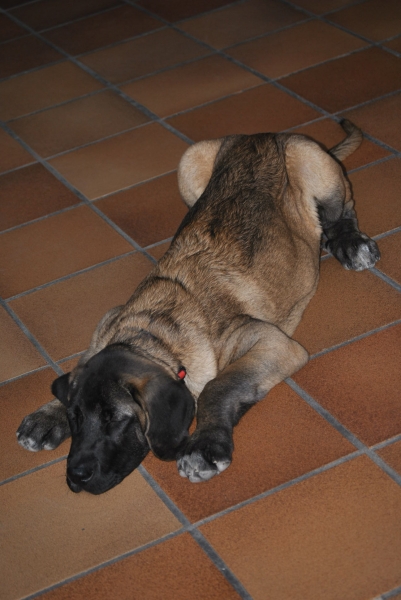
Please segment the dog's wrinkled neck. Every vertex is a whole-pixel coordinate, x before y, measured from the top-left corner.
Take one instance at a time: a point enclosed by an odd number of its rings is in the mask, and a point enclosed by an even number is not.
[[[183,366],[180,360],[173,355],[162,341],[156,336],[150,332],[143,329],[138,329],[136,335],[128,340],[114,343],[111,346],[119,347],[133,355],[138,356],[150,361],[157,366],[161,367],[175,378],[184,379],[186,375],[186,370]]]

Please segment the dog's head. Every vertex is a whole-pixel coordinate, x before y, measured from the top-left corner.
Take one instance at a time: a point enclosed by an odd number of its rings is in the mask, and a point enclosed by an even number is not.
[[[158,457],[165,460],[174,459],[178,449],[188,436],[188,429],[194,415],[194,399],[182,381],[176,380],[162,368],[153,362],[135,354],[123,345],[112,345],[92,357],[85,365],[79,366],[72,372],[61,376],[53,382],[52,393],[66,406],[72,437],[71,447],[67,462],[67,483],[73,492],[84,490],[94,494],[103,493],[119,483],[140,464],[150,450]]]

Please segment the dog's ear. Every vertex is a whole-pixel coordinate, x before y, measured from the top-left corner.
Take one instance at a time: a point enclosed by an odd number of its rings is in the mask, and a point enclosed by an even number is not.
[[[165,375],[152,378],[148,381],[142,390],[140,402],[146,416],[146,424],[145,435],[152,451],[158,458],[165,460],[173,460],[179,447],[188,435],[188,430],[195,414],[195,404],[192,396],[183,382],[173,380]]]
[[[216,157],[219,150],[223,142],[223,139],[217,139],[199,142],[188,148],[182,157],[178,169],[178,183],[181,196],[188,207],[192,207],[205,190],[212,174]]]
[[[52,393],[63,405],[67,407],[68,405],[69,377],[70,373],[66,373],[53,381],[51,388]]]

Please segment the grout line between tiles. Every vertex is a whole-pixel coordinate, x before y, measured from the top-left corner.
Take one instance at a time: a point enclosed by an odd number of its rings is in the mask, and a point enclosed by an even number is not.
[[[401,593],[401,586],[399,586],[388,592],[382,594],[377,600],[389,600],[395,596],[396,596]]]
[[[59,29],[65,26],[68,26],[75,23],[83,21],[86,19],[110,12],[116,9],[124,6],[124,0],[121,0],[120,4],[118,4],[98,10],[94,12],[84,16],[75,18],[57,25],[37,30],[38,33],[43,33]]]
[[[96,572],[141,552],[174,538],[184,533],[184,530],[181,528],[177,530],[164,535],[152,541],[137,547],[120,555],[97,565],[58,582],[57,583],[22,598],[19,600],[32,600],[44,594],[57,589],[67,584],[80,579],[92,573]]]
[[[35,110],[31,112],[22,114],[12,118],[4,122],[11,128],[13,123],[48,111],[54,109],[76,102],[76,101],[92,97],[103,93],[106,91],[105,88],[101,88],[63,101],[58,103]],[[42,66],[41,68],[46,68],[46,66]],[[22,75],[20,73],[15,76]],[[0,83],[4,83],[3,79]],[[64,62],[68,62],[65,59]]]
[[[17,474],[4,480],[0,481],[0,487],[6,484],[11,483],[21,478],[29,475],[48,467],[63,461],[68,457],[65,454],[64,456],[54,459],[25,471]],[[43,451],[46,452],[46,450]]]
[[[189,144],[192,144],[192,140],[179,131],[174,128],[170,125],[166,123],[146,107],[131,98],[116,86],[98,73],[58,46],[45,38],[17,18],[13,16],[13,21],[28,30],[40,40],[59,52],[66,58],[97,81],[103,84],[106,89],[112,90],[124,99],[130,104],[139,110],[153,121],[158,123],[184,141]],[[1,8],[0,13],[4,12]]]
[[[336,418],[302,388],[292,379],[288,378],[286,382],[300,397],[306,401],[308,405],[312,408],[319,414],[342,435],[359,450],[360,450],[396,483],[401,486],[401,475],[391,467],[370,448],[367,446],[358,438]]]
[[[121,193],[143,185],[171,174],[177,172],[177,168],[168,171],[161,173],[163,174],[156,175],[145,180],[132,184],[109,193],[107,193],[91,201],[93,203],[103,200],[112,196],[116,196]],[[178,190],[178,185],[177,188]]]
[[[132,131],[140,129],[149,125],[153,123],[151,121],[147,121],[147,122],[136,125],[120,131],[115,132],[111,134],[105,135],[101,138],[89,141],[78,146],[75,146],[54,154],[45,157],[44,160],[49,161],[55,159],[73,152],[75,152],[97,144],[97,143],[109,140]]]
[[[24,378],[25,377],[36,373],[44,370],[48,368],[52,368],[47,364],[40,367],[33,369],[32,369],[14,377],[12,377],[8,379],[2,380],[0,383],[0,388],[6,385],[14,383],[14,382]]]
[[[168,243],[172,241],[173,237],[173,236],[157,242],[153,244],[146,246],[144,249],[148,251],[149,250],[161,245],[165,243]]]
[[[141,474],[153,490],[159,497],[173,514],[185,528],[185,531],[189,532],[192,537],[204,551],[212,562],[234,588],[243,600],[253,600],[249,594],[232,572],[213,548],[205,539],[203,535],[192,526],[190,522],[184,514],[170,498],[167,494],[142,465],[138,469]]]
[[[7,175],[15,172],[25,168],[26,167],[32,166],[36,164],[36,162],[33,158],[32,161],[14,168],[9,169],[5,171],[1,171],[0,173],[0,177],[4,176],[2,175]]]
[[[398,434],[384,441],[374,445],[370,448],[375,452],[379,450],[401,441],[401,434]]]
[[[377,241],[385,238],[397,233],[401,232],[401,226],[400,226],[386,232],[384,232],[375,236],[373,236],[373,239]]]
[[[31,294],[42,290],[47,288],[51,286],[73,278],[76,276],[89,272],[98,268],[112,263],[137,253],[137,250],[133,250],[120,255],[119,255],[98,263],[58,278],[17,294],[6,299],[5,302],[8,303]]]
[[[75,204],[53,212],[47,214],[25,222],[14,226],[4,230],[0,231],[0,236],[6,234],[33,224],[64,213],[79,207],[85,205],[82,201]]]
[[[308,105],[327,117],[338,122],[337,118],[318,106],[288,89],[280,84],[278,79],[275,80],[267,77],[228,55],[223,50],[217,50],[213,47],[205,43],[184,31],[182,31],[175,25],[162,18],[157,15],[157,18],[171,28],[177,31],[186,37],[208,49],[213,53],[224,57],[231,62],[260,78],[261,80],[272,84],[291,96]],[[113,90],[127,101],[145,114],[154,121],[157,122],[182,139],[187,143],[191,144],[193,142],[186,136],[143,106],[132,99],[112,83],[81,63],[62,49],[45,39],[43,41],[52,47],[62,52],[63,55],[104,85],[109,89]],[[153,15],[154,14],[129,0],[125,0],[125,4],[134,6],[147,14]],[[391,152],[399,154],[393,149],[366,135],[367,138],[384,147]],[[367,47],[344,54],[344,56],[365,50]],[[338,56],[333,58],[318,64],[323,64],[337,59]],[[347,107],[348,111],[361,105],[356,105],[353,107]],[[307,70],[318,65],[312,65],[303,70]],[[39,33],[32,31],[36,36],[40,37]],[[168,68],[178,68],[180,64]],[[292,4],[286,0],[282,0],[290,5]],[[21,24],[26,28],[29,28],[23,23]],[[321,20],[323,17],[315,17]],[[393,94],[398,92],[393,92],[387,95]],[[378,100],[383,97],[373,99]],[[169,119],[173,116],[169,114]],[[199,106],[193,108],[199,108]]]
[[[87,350],[83,350],[83,351],[78,352],[63,358],[58,360],[57,362],[60,366],[64,363],[75,358],[77,358],[83,355],[86,351]]]
[[[55,363],[51,357],[47,352],[14,311],[4,300],[0,298],[0,305],[5,309],[8,314],[19,327],[28,339],[36,349],[46,361],[53,369],[58,375],[62,375],[63,373],[62,369]]]
[[[324,349],[310,356],[310,360],[312,360],[329,353],[349,345],[360,340],[390,328],[397,325],[401,323],[401,318],[392,322],[373,329],[335,345]]]
[[[207,15],[220,12],[228,8],[239,5],[247,3],[247,0],[235,0],[233,1],[227,0],[227,4],[222,5],[204,12],[199,13],[189,17],[186,17],[177,21],[174,21],[174,23],[181,23],[189,21],[195,19],[201,18]],[[122,0],[128,4],[137,6],[135,0],[132,3],[128,0]]]
[[[192,537],[198,544],[216,567],[231,585],[243,600],[252,600],[252,597],[238,578],[234,574],[217,552],[198,529],[191,529],[189,532]]]
[[[76,188],[66,179],[49,163],[44,159],[9,128],[7,124],[0,121],[0,127],[5,131],[16,141],[33,156],[37,159],[36,160],[50,172],[82,201],[87,206],[107,223],[139,252],[145,256],[154,264],[157,262],[154,258],[139,246],[140,245],[127,234],[108,217],[91,201],[81,192]]]
[[[384,273],[377,268],[373,266],[370,270],[373,274],[379,278],[399,292],[401,292],[401,285]]]
[[[394,158],[394,154],[389,154],[389,155],[360,166],[353,169],[346,170],[347,175],[349,175],[363,170],[372,166],[375,166],[388,161],[389,160]]]
[[[29,33],[22,33],[24,34],[17,35],[17,36],[10,39],[7,39],[0,41],[0,47],[4,46],[8,43],[11,42],[15,42],[19,41],[24,38],[27,38],[29,35]]]
[[[62,57],[41,65],[12,74],[0,79],[1,84],[5,83],[22,75],[30,74],[40,70],[44,68],[54,66],[60,64],[66,60],[66,59]],[[5,13],[0,7],[0,15]],[[26,37],[28,36],[23,36]]]
[[[301,483],[350,461],[364,454],[363,450],[357,450],[347,455],[333,461],[327,464],[317,468],[302,475],[259,494],[237,504],[229,507],[219,512],[204,518],[192,524],[190,528],[197,528],[205,524],[215,520],[266,498]]]

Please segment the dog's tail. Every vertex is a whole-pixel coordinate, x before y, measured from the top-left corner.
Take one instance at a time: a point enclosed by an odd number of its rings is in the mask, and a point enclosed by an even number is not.
[[[340,124],[348,135],[345,139],[329,150],[329,153],[333,155],[341,161],[343,160],[356,150],[360,145],[362,141],[363,137],[361,130],[347,119],[343,119]]]

